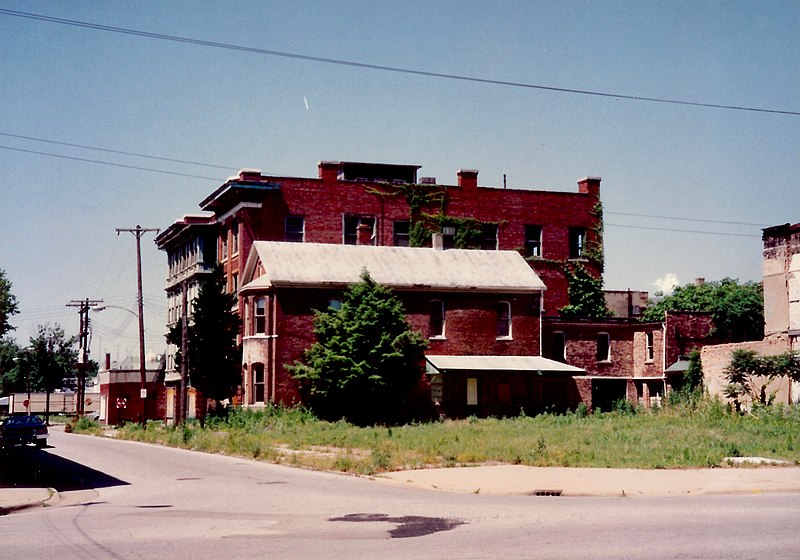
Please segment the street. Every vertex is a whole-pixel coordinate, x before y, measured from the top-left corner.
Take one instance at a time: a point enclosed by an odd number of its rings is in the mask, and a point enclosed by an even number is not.
[[[796,559],[800,505],[795,494],[698,496],[675,498],[572,498],[459,494],[400,488],[374,479],[310,471],[228,457],[52,431],[48,450],[28,449],[3,457],[2,485],[42,484],[56,488],[63,500],[59,505],[0,517],[0,537],[3,558],[26,559],[174,558],[464,558],[657,558]]]

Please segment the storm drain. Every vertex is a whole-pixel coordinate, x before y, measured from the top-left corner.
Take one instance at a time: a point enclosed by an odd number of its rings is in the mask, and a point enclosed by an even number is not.
[[[537,496],[562,496],[562,490],[558,489],[536,489],[528,495]]]

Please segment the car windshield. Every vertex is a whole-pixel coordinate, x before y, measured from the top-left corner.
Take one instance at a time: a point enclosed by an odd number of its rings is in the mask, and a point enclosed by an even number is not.
[[[43,420],[37,416],[31,416],[13,416],[6,419],[4,423],[6,425],[15,425],[38,424],[42,424]]]

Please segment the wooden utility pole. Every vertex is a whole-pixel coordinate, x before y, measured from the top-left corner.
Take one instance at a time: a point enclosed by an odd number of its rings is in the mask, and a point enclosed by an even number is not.
[[[142,277],[141,268],[141,246],[140,241],[145,232],[154,232],[158,233],[161,230],[157,228],[143,228],[138,225],[134,228],[117,228],[116,232],[118,236],[122,232],[130,232],[135,236],[136,240],[137,265],[138,313],[139,336],[140,388],[140,394],[142,402],[142,409],[140,421],[143,426],[146,425],[147,396],[145,350],[144,325],[143,302]]]
[[[81,362],[78,366],[78,373],[76,403],[76,413],[81,416],[85,411],[85,390],[86,372],[88,368],[88,360],[90,339],[89,335],[90,331],[89,310],[103,302],[103,300],[91,300],[88,297],[84,300],[72,300],[66,305],[69,307],[78,307],[80,318],[79,342],[81,357]]]

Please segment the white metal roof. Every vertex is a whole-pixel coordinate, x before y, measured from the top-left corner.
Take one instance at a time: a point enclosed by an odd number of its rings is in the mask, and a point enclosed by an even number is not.
[[[585,373],[583,369],[539,356],[480,356],[474,355],[470,356],[448,355],[426,355],[427,362],[440,372],[445,371],[526,371],[561,372],[574,374]]]
[[[545,290],[543,282],[517,251],[456,250],[437,250],[430,248],[389,247],[255,241],[243,274],[243,290],[281,286],[315,287],[322,286],[344,286],[359,282],[362,271],[366,270],[377,283],[396,289],[479,291],[529,293]],[[259,262],[264,271],[263,275],[255,277]]]

